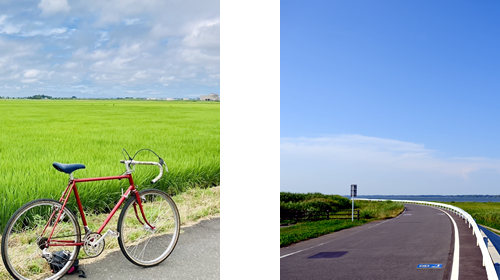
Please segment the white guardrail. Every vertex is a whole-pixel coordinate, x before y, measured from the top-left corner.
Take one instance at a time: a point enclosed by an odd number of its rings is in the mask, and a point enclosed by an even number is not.
[[[472,228],[472,234],[476,236],[477,242],[477,246],[479,246],[482,254],[483,260],[483,265],[486,269],[488,280],[493,280],[491,279],[499,280],[493,262],[486,246],[481,233],[475,221],[470,214],[460,208],[451,205],[426,201],[399,200],[392,200],[390,201],[398,202],[425,205],[437,207],[445,209],[455,213],[465,220],[465,223],[469,223],[469,228],[473,227]],[[371,199],[355,198],[355,200],[384,201],[388,199]]]

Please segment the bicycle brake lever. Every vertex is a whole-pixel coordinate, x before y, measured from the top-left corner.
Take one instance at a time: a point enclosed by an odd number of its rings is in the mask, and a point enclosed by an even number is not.
[[[168,169],[168,168],[165,162],[162,158],[159,158],[159,161],[160,165],[164,166],[167,173],[169,172]]]

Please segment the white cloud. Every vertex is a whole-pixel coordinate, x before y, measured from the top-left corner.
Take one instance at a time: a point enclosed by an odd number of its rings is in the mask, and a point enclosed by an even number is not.
[[[189,49],[184,49],[186,50],[182,50],[181,54],[180,54],[184,61],[191,64],[208,64],[211,62],[218,62],[220,57],[216,56],[209,55],[198,49],[193,50]]]
[[[8,22],[7,23],[7,19],[10,18],[6,15],[0,15],[0,34],[15,34],[19,32],[21,28],[21,26],[19,25],[15,25]]]
[[[68,4],[67,0],[41,0],[41,1],[38,5],[44,15],[50,15],[55,14],[61,12],[67,12],[70,10],[70,6]]]
[[[63,67],[69,69],[73,69],[78,66],[78,63],[74,62],[68,62],[64,64]]]
[[[40,73],[40,71],[36,69],[30,69],[25,72],[23,76],[26,78],[32,78],[37,77]]]
[[[148,94],[167,95],[166,86],[168,86],[168,96],[181,97],[217,92],[220,82],[220,2],[215,0],[204,0],[192,2],[169,0],[113,0],[105,1],[95,0],[75,1],[55,0],[41,0],[21,8],[11,7],[8,14],[0,15],[0,81],[8,81],[10,86],[30,83],[30,89],[12,96],[28,96],[34,93],[47,94],[54,96],[66,96],[76,88],[66,88],[84,83],[87,87],[86,94],[95,94],[100,91],[100,96],[118,97],[128,90],[135,92],[140,97],[147,97]],[[32,69],[40,71],[36,77],[25,77],[26,71]],[[8,97],[8,93],[0,91],[0,95]],[[42,82],[44,86],[36,87]]]
[[[63,28],[65,27],[61,28],[46,29],[40,30],[34,30],[26,32],[21,33],[20,36],[30,37],[31,36],[37,36],[39,35],[44,36],[59,35],[65,33],[67,30],[67,28]]]
[[[450,158],[442,158],[437,156],[437,152],[429,149],[426,149],[423,144],[418,144],[389,139],[362,136],[360,135],[340,135],[338,136],[315,138],[283,138],[281,141],[281,151],[288,154],[294,154],[304,156],[324,157],[337,161],[362,163],[372,165],[378,169],[397,169],[414,170],[443,173],[456,175],[466,178],[468,173],[483,169],[493,169],[500,172],[500,159],[472,158],[462,158],[458,157]]]
[[[193,47],[210,47],[219,48],[220,34],[220,23],[219,19],[213,19],[215,20],[205,21],[201,23],[192,30],[190,34],[183,39],[183,43],[188,46]]]
[[[21,82],[24,83],[33,83],[39,80],[35,79],[22,79]]]
[[[454,193],[452,188],[462,189],[462,193],[475,193],[470,187],[476,184],[487,176],[500,179],[500,159],[488,158],[440,157],[439,152],[427,148],[422,144],[357,135],[337,135],[328,137],[314,138],[281,138],[281,167],[282,189],[293,185],[297,186],[309,181],[314,181],[316,185],[328,186],[340,182],[345,184],[362,181],[367,185],[378,186],[369,190],[373,193],[386,189],[385,194],[422,194],[436,194],[440,192]]]
[[[132,25],[140,21],[140,19],[138,18],[135,18],[131,19],[124,19],[123,22],[127,25]]]
[[[139,71],[135,73],[132,77],[133,80],[138,79],[143,79],[148,77],[148,74],[147,76],[146,71]]]
[[[67,32],[69,30],[65,27],[50,28],[40,29],[30,29],[34,26],[38,28],[44,24],[41,22],[35,21],[33,22],[27,21],[24,25],[20,24],[14,24],[6,20],[10,18],[5,15],[0,15],[0,34],[16,35],[24,37],[38,36],[39,35],[45,36],[60,35]]]

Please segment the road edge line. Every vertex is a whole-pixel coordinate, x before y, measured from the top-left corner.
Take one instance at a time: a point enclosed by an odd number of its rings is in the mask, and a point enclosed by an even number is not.
[[[450,280],[458,280],[459,272],[459,241],[458,228],[455,221],[454,220],[448,213],[443,210],[438,208],[439,210],[443,212],[449,217],[452,222],[454,227],[455,237],[455,242],[454,247],[453,258],[451,276]]]

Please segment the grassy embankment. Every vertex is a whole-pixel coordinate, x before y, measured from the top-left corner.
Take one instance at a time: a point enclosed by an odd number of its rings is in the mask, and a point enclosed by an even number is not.
[[[354,205],[356,209],[360,209],[360,220],[326,220],[314,222],[306,222],[283,228],[280,229],[280,248],[297,242],[313,238],[343,229],[361,225],[366,223],[372,221],[395,217],[401,213],[404,209],[404,204],[390,201],[381,202],[359,201],[355,201]],[[329,210],[331,213],[344,212],[352,207],[349,199],[338,195],[324,195],[319,193],[299,194],[280,192],[280,210],[291,210],[298,211],[302,210],[317,211],[322,211]]]
[[[459,207],[470,214],[476,221],[476,223],[490,227],[495,229],[500,230],[500,202],[441,202],[447,204]]]

